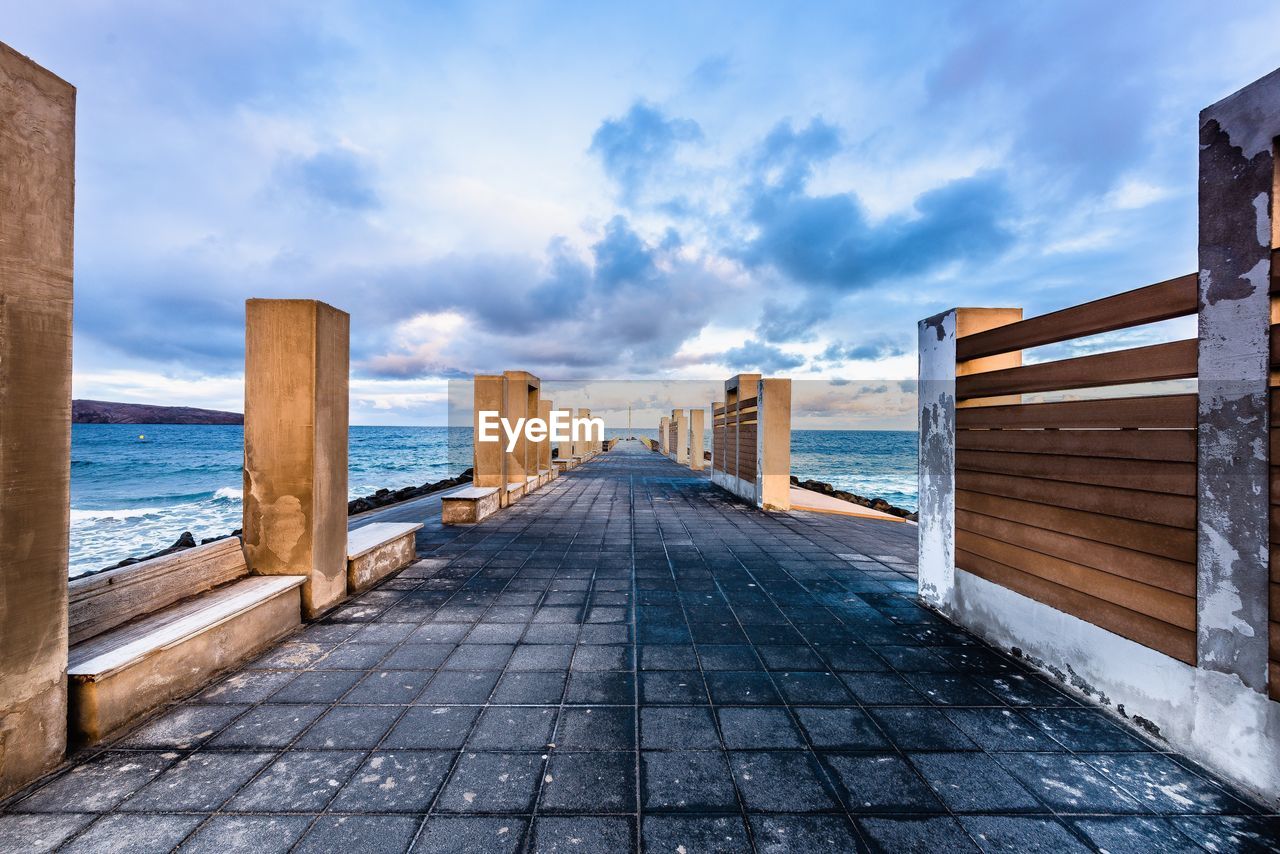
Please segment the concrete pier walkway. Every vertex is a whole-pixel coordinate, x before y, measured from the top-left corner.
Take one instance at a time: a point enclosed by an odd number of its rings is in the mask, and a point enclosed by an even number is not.
[[[700,477],[633,443],[625,443],[478,526],[445,529],[434,498],[370,515],[423,520],[419,562],[194,697],[171,706],[113,742],[79,755],[64,769],[0,806],[0,851],[406,852],[801,851],[1196,851],[1269,850],[1280,824],[1213,778],[925,610],[915,602],[913,525],[809,513],[765,514],[732,500]]]

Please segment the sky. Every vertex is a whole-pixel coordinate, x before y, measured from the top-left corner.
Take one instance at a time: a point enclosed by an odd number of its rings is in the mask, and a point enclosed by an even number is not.
[[[318,298],[351,313],[351,417],[354,424],[445,424],[449,385],[481,372],[527,369],[549,382],[718,382],[739,371],[791,377],[811,392],[797,426],[910,427],[917,321],[954,305],[1022,306],[1030,316],[1195,270],[1197,111],[1280,65],[1280,3],[1102,2],[611,3],[237,2],[198,4],[89,0],[4,3],[0,39],[78,86],[74,396],[239,410],[243,401],[243,300],[252,297]],[[850,397],[887,390],[895,402],[879,408]]]

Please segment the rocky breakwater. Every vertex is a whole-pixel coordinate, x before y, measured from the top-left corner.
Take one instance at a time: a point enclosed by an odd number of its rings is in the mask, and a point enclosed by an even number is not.
[[[834,488],[831,484],[814,480],[801,480],[793,475],[790,479],[792,485],[810,491],[827,495],[881,512],[912,521],[917,521],[917,513],[893,505],[881,498],[868,498]]]

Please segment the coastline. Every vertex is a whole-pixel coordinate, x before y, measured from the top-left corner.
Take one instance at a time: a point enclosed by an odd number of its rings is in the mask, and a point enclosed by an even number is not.
[[[348,518],[370,511],[426,496],[436,492],[460,486],[471,481],[473,469],[468,468],[458,476],[394,490],[386,488],[380,489],[371,494],[353,499],[348,502]],[[190,531],[184,531],[171,546],[146,555],[128,557],[115,564],[75,575],[76,579],[91,577],[100,573],[132,565],[163,556],[242,534],[242,529],[238,528],[225,534],[204,538],[197,542]]]
[[[831,496],[835,498],[915,522],[919,519],[917,513],[891,504],[880,497],[867,498],[847,491],[834,488],[831,484],[811,479],[801,480],[793,474],[790,479],[792,485],[811,491]]]

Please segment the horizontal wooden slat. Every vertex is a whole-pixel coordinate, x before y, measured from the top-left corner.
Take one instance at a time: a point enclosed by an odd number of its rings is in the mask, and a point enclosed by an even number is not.
[[[957,339],[957,358],[962,361],[1068,340],[1197,313],[1197,275],[1193,273],[1170,280],[1002,326]]]
[[[1097,569],[957,527],[956,549],[985,557],[1054,583],[1193,632],[1196,626],[1196,611],[1194,598],[1103,572]]]
[[[990,517],[968,511],[957,511],[957,537],[961,531],[982,536],[1047,558],[1049,564],[1062,561],[1147,587],[1159,589],[1184,598],[1195,596],[1195,565],[1174,560],[1029,526],[1018,522]],[[1143,608],[1121,602],[1127,606],[1146,613]],[[1023,563],[1010,563],[1025,570]],[[996,559],[1003,559],[998,555],[990,555]]]
[[[1025,500],[1050,506],[1067,508],[1191,530],[1196,527],[1196,503],[1194,497],[1141,491],[1087,484],[1079,484],[984,472],[959,470],[956,474],[957,489]]]
[[[1196,531],[1056,506],[962,490],[956,490],[956,509],[1008,520],[1039,529],[1173,560],[1192,566],[1196,559]],[[1191,596],[1195,589],[1193,583],[1184,588],[1169,587]]]
[[[957,567],[1040,602],[1189,664],[1195,663],[1195,633],[1062,586],[973,553],[957,550]]]
[[[957,448],[963,450],[981,450],[1008,453],[1030,453],[1140,460],[1157,460],[1192,463],[1196,460],[1195,431],[1176,430],[963,430],[956,433]]]
[[[969,450],[958,450],[956,454],[956,470],[981,471],[999,474],[1122,488],[1147,492],[1192,496],[1196,494],[1195,464],[1159,461],[1143,461],[1075,456],[1007,453]]]
[[[1198,360],[1196,339],[1177,341],[968,375],[956,378],[957,399],[967,399],[1108,386],[1196,377]]]
[[[1197,427],[1197,395],[1183,394],[1005,405],[965,407],[956,410],[957,425],[960,429],[1103,428],[1177,428],[1192,429]]]
[[[69,643],[76,644],[140,616],[156,612],[185,598],[217,587],[247,574],[240,538],[231,537],[204,545],[86,577],[71,580],[68,591]]]

